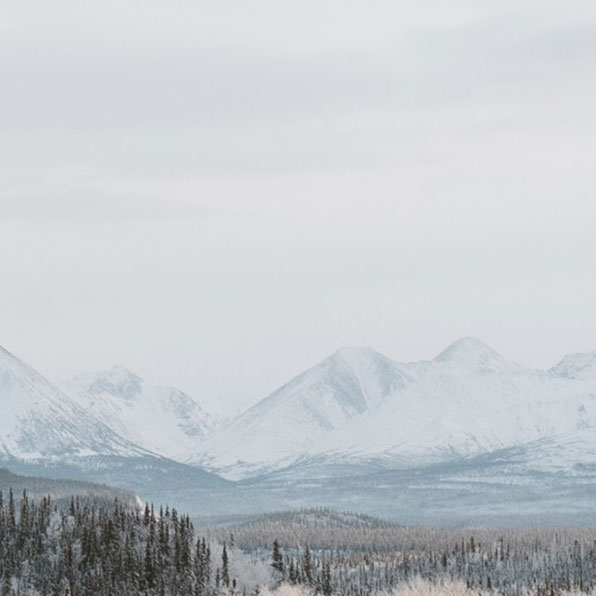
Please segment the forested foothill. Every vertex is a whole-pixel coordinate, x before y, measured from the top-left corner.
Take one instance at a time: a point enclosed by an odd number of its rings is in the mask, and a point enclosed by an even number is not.
[[[170,507],[134,506],[116,500],[110,505],[75,496],[66,504],[54,502],[51,497],[31,498],[26,491],[17,496],[11,489],[0,494],[0,591],[2,595],[121,595],[266,596],[273,593],[279,596],[337,595],[354,596],[390,594],[394,596],[469,595],[553,596],[567,594],[590,594],[596,591],[596,531],[585,529],[484,529],[408,528],[367,516],[318,509],[272,514],[209,528]]]

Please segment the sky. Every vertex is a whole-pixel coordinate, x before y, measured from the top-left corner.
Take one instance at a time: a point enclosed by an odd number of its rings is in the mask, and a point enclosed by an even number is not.
[[[0,0],[0,343],[57,383],[81,372],[124,365],[150,381],[179,387],[214,409],[229,414],[251,404],[340,347],[366,344],[401,362],[433,357],[455,339],[471,334],[523,365],[546,368],[568,353],[596,350],[596,213],[594,159],[596,152],[596,4],[591,0],[463,0],[439,1],[261,0],[63,1]]]

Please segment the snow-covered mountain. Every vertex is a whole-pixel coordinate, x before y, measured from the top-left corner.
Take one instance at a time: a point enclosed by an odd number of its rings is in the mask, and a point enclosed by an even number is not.
[[[302,374],[224,426],[213,429],[212,422],[197,402],[175,389],[154,387],[120,366],[99,375],[82,375],[65,385],[71,398],[6,350],[0,349],[0,461],[21,474],[92,480],[127,487],[157,502],[174,502],[197,514],[264,510],[297,506],[328,505],[402,517],[406,513],[418,521],[458,512],[462,520],[474,509],[474,520],[490,509],[497,518],[513,511],[503,503],[515,503],[514,509],[524,515],[539,514],[550,518],[553,507],[572,520],[580,519],[596,487],[596,352],[570,355],[549,370],[534,370],[510,361],[476,339],[466,338],[454,343],[429,362],[398,363],[368,348],[343,348]],[[230,479],[242,479],[232,484],[202,469],[203,465]]]
[[[189,461],[205,464],[230,478],[240,478],[276,469],[312,458],[327,457],[337,462],[338,458],[354,461],[383,461],[390,465],[415,466],[473,456],[561,435],[567,435],[596,426],[596,353],[569,356],[548,371],[530,369],[509,361],[475,338],[465,338],[454,343],[431,361],[400,364],[368,348],[343,349],[293,380],[212,435],[201,450],[190,455]]]
[[[411,366],[410,370],[419,370],[414,381],[357,424],[347,426],[329,440],[323,448],[364,455],[383,455],[389,458],[399,457],[411,464],[417,461],[425,462],[480,454],[596,425],[596,385],[561,376],[553,370],[548,372],[528,369],[508,361],[476,340],[466,339],[453,345],[431,362]]]
[[[562,377],[577,380],[596,381],[596,351],[585,353],[577,353],[569,355],[563,358],[561,362],[551,369],[552,374]]]
[[[107,424],[94,414],[88,403],[79,403],[62,392],[35,370],[4,349],[0,347],[0,465],[9,467],[11,471],[24,475],[98,482],[133,490],[145,500],[168,502],[179,501],[187,490],[209,493],[214,487],[225,487],[227,481],[198,467],[181,464],[136,444],[115,431],[112,424]],[[187,409],[185,397],[170,395],[168,402],[182,420]],[[131,400],[134,396],[135,379],[122,385],[122,394],[128,394]],[[188,432],[193,432],[195,422],[189,414]],[[152,431],[161,435],[166,427],[153,426]]]
[[[264,471],[294,461],[337,429],[344,427],[349,421],[375,409],[389,396],[403,389],[412,379],[404,368],[371,349],[344,348],[339,350],[318,365],[306,371],[213,434],[201,449],[199,459],[191,452],[190,461],[206,463],[220,471],[232,471],[230,477]]]
[[[95,374],[82,374],[61,385],[62,390],[74,400],[112,430],[129,441],[150,451],[175,460],[190,450],[198,448],[216,423],[197,401],[176,388],[151,385],[132,372],[120,366],[115,366],[110,370]]]
[[[125,440],[61,392],[41,375],[0,346],[0,459],[16,459],[24,461],[52,460],[100,455],[109,456],[141,456],[146,454],[143,450]]]

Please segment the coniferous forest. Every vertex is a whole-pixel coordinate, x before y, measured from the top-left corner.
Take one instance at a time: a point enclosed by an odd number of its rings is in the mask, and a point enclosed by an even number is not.
[[[269,524],[264,517],[256,523],[197,530],[191,519],[173,509],[149,506],[133,508],[118,501],[110,505],[74,498],[65,506],[54,504],[48,496],[34,501],[25,493],[16,497],[12,491],[0,496],[0,586],[2,595],[179,595],[183,596],[252,595],[273,591],[284,593],[359,596],[378,594],[431,594],[436,587],[438,594],[481,594],[553,596],[560,594],[590,594],[596,589],[596,532],[583,529],[551,530],[477,530],[404,528],[363,516],[341,515],[322,510],[316,512],[317,523],[308,526],[309,512],[279,515]]]
[[[25,494],[17,500],[11,491],[0,500],[0,571],[2,594],[95,594],[99,595],[130,594],[176,594],[201,595],[210,592],[211,565],[209,548],[205,541],[196,538],[189,517],[178,514],[175,509],[156,512],[147,505],[144,510],[127,508],[116,501],[112,507],[84,503],[74,498],[68,507],[57,508],[47,496],[36,503]]]

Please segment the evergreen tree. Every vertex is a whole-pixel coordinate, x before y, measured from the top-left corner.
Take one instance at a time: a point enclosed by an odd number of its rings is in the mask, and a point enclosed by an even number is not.
[[[283,557],[280,551],[279,544],[276,538],[273,543],[272,556],[272,560],[271,565],[281,576],[283,579],[284,571]]]
[[[222,584],[226,587],[230,587],[230,578],[228,564],[228,556],[226,546],[224,542],[222,553],[222,565],[221,578]]]

